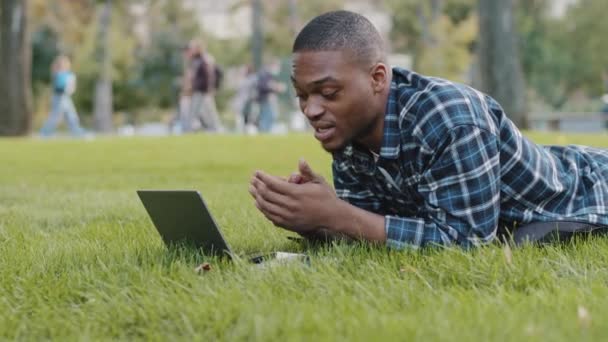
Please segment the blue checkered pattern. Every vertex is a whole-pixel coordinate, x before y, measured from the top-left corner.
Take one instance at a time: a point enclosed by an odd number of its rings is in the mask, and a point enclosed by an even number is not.
[[[427,77],[399,68],[394,68],[390,94],[385,116],[384,133],[380,156],[376,162],[370,151],[354,143],[334,155],[333,169],[334,185],[340,198],[358,207],[385,216],[385,226],[388,246],[396,248],[416,248],[432,244],[470,247],[490,242],[495,238],[498,225],[512,227],[528,223],[562,220],[608,225],[608,151],[584,146],[540,146],[526,139],[507,117],[498,103],[488,96],[469,87],[436,78]]]

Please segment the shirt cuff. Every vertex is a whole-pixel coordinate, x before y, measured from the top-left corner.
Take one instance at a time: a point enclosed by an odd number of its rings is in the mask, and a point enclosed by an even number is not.
[[[400,249],[406,248],[415,249],[428,245],[440,245],[444,246],[451,245],[454,241],[442,228],[431,222],[427,223],[424,219],[416,218],[405,218],[393,216],[385,216],[385,229],[387,238],[386,243],[389,248]]]
[[[390,216],[385,216],[385,229],[387,238],[386,243],[388,247],[396,249],[403,249],[407,247],[417,249],[422,245],[425,226],[425,221],[421,219],[405,218]]]

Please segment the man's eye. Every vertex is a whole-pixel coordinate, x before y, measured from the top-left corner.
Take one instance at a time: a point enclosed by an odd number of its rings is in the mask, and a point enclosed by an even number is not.
[[[321,95],[325,98],[330,100],[335,98],[339,91],[340,90],[336,90],[335,91],[321,92],[323,93]]]

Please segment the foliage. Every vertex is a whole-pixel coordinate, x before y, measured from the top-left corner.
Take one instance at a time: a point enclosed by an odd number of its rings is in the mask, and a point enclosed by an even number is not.
[[[521,41],[523,65],[528,84],[537,94],[554,108],[561,109],[576,92],[583,91],[591,96],[598,96],[607,91],[602,82],[602,76],[608,69],[608,47],[604,39],[608,34],[608,23],[603,18],[605,6],[604,0],[582,0],[570,7],[562,18],[551,17],[548,10],[551,2],[547,0],[519,1],[519,21],[522,37]]]
[[[472,59],[471,48],[477,34],[477,23],[474,8],[474,0],[439,0],[422,2],[417,0],[386,0],[387,4],[390,9],[393,22],[393,28],[391,34],[391,44],[393,51],[412,54],[414,58],[414,69],[422,73],[439,76],[459,81],[468,81]]]
[[[198,36],[199,29],[193,15],[176,2],[156,0],[145,2],[147,9],[147,16],[150,40],[146,43],[133,33],[135,18],[130,5],[144,2],[117,3],[113,8],[110,36],[112,67],[111,74],[113,83],[114,107],[116,111],[130,111],[145,106],[169,107],[175,105],[175,78],[182,73],[182,48],[189,40]],[[98,28],[97,18],[100,8],[98,3],[84,0],[77,1],[49,2],[36,0],[31,9],[35,23],[33,50],[35,65],[33,76],[35,83],[48,86],[51,61],[58,52],[70,55],[73,60],[73,68],[78,78],[78,88],[74,98],[77,108],[86,114],[91,112],[95,86],[99,71],[99,66],[95,57]]]
[[[59,54],[58,43],[58,38],[55,32],[47,26],[41,26],[32,36],[32,79],[34,86],[41,83],[47,85],[51,82],[51,76],[50,67],[55,57]]]
[[[0,141],[0,154],[9,168],[0,168],[0,310],[0,339],[13,340],[290,340],[455,340],[462,341],[529,340],[550,341],[601,340],[608,338],[604,317],[608,316],[608,241],[600,238],[561,246],[525,247],[507,252],[500,244],[470,251],[454,249],[413,252],[390,252],[381,247],[342,244],[318,248],[300,246],[285,238],[293,235],[272,227],[255,209],[246,188],[253,170],[260,168],[282,176],[292,172],[300,155],[306,157],[314,168],[330,178],[330,158],[310,136],[252,137],[195,135],[178,137],[48,141],[16,139]],[[231,246],[238,255],[269,251],[303,251],[311,254],[311,265],[291,264],[266,268],[239,262],[223,262],[188,249],[165,249],[134,191],[141,188],[200,189]],[[608,146],[606,135],[534,135],[530,138],[541,143],[572,143]],[[211,271],[198,275],[194,270],[201,262],[211,262]]]
[[[34,0],[30,9],[33,22],[33,57],[34,66],[32,76],[38,90],[37,94],[39,99],[44,93],[39,90],[44,86],[48,86],[50,81],[50,69],[52,61],[57,54],[65,54],[71,57],[73,70],[77,76],[77,90],[74,95],[74,99],[76,106],[80,112],[86,114],[91,112],[95,85],[99,72],[99,66],[95,57],[95,53],[98,25],[97,17],[100,6],[96,1],[79,0],[73,1],[58,1],[48,2],[40,0]],[[134,39],[130,33],[128,25],[127,9],[124,4],[118,4],[113,11],[110,37],[112,49],[111,53],[112,63],[112,78],[116,89],[127,82],[131,68],[134,62],[132,55],[134,48]],[[124,88],[116,92],[115,99],[117,109],[126,109],[137,103],[131,101],[134,97],[129,88]]]
[[[608,73],[608,45],[605,38],[608,34],[608,23],[605,19],[606,2],[601,0],[580,0],[568,13],[562,23],[562,29],[565,28],[562,43],[567,43],[568,53],[576,58],[576,62],[571,64],[568,76],[568,80],[570,89],[582,88],[586,90],[592,95],[599,95],[604,91],[608,92],[602,83],[602,74]]]
[[[170,1],[156,1],[146,11],[145,16],[148,20],[149,40],[145,42],[140,42],[135,54],[136,62],[127,86],[135,88],[137,96],[145,106],[165,108],[175,106],[180,86],[179,78],[183,71],[183,54],[184,48],[190,40],[199,37],[199,28],[193,16],[184,9],[178,2]]]
[[[125,15],[123,7],[114,6],[111,17],[110,32],[110,47],[111,69],[110,73],[112,81],[114,110],[119,111],[134,109],[141,104],[134,88],[126,86],[130,83],[133,76],[133,71],[136,61],[133,54],[136,44],[135,38],[130,34],[131,30],[129,17]],[[101,66],[96,58],[99,27],[99,21],[96,17],[92,24],[85,26],[83,42],[75,50],[73,59],[74,63],[74,70],[78,77],[78,89],[74,97],[77,108],[86,113],[92,110],[96,83],[100,73]],[[101,11],[101,3],[94,6],[96,12]]]
[[[477,22],[476,17],[471,15],[455,24],[448,16],[443,16],[438,19],[431,29],[432,34],[435,40],[435,44],[429,45],[422,49],[419,53],[416,65],[418,70],[423,73],[431,75],[437,75],[451,80],[463,82],[469,81],[472,56],[470,48],[473,41],[475,40],[477,32]]]
[[[575,56],[567,52],[568,46],[565,42],[561,30],[562,21],[548,16],[549,2],[545,0],[521,2],[518,11],[518,20],[521,37],[520,43],[523,69],[526,80],[531,90],[538,94],[541,98],[554,108],[561,108],[567,100],[569,92],[573,90],[568,84],[568,76],[572,65],[576,63]]]
[[[127,2],[114,1],[115,8],[112,19],[112,72],[116,111],[131,111],[143,107],[172,107],[175,103],[177,79],[182,71],[181,48],[190,38],[200,38],[223,67],[242,65],[251,62],[251,43],[248,37],[226,40],[217,39],[199,28],[194,13],[184,8],[180,1],[154,0],[136,0]],[[604,0],[580,0],[560,18],[551,17],[549,9],[554,3],[549,0],[517,1],[522,63],[531,98],[539,99],[554,108],[564,108],[573,95],[582,92],[593,98],[608,91],[602,80],[602,75],[608,82],[608,47],[604,39],[608,34],[608,21],[604,20]],[[391,52],[413,54],[415,70],[460,81],[470,81],[470,71],[474,63],[472,52],[477,33],[475,0],[383,0],[373,4],[388,11],[393,21],[390,43]],[[54,1],[30,0],[30,9],[32,28],[33,65],[32,76],[36,97],[40,100],[47,93],[41,90],[48,86],[51,60],[59,52],[69,54],[74,60],[74,68],[80,80],[75,99],[80,110],[85,113],[92,111],[93,89],[98,72],[94,57],[94,44],[97,32],[98,1],[88,0]],[[345,7],[345,0],[297,0],[294,12],[288,0],[264,0],[265,61],[276,57],[288,59],[295,31],[311,18],[326,11]],[[134,4],[143,4],[147,9],[144,17],[149,21],[149,35],[146,41],[133,34],[136,21],[131,9]],[[230,90],[221,90],[219,98],[221,108],[232,94]],[[249,1],[243,0],[234,5],[234,10],[249,5]]]
[[[290,13],[289,1],[278,1],[276,6],[264,5],[265,17],[265,43],[266,49],[265,53],[270,57],[275,56],[290,56],[292,47],[295,36],[302,26],[316,16],[329,11],[342,9],[345,3],[345,0],[310,0],[306,1],[300,0],[297,1],[294,15]],[[293,24],[294,16],[295,15],[297,22]]]

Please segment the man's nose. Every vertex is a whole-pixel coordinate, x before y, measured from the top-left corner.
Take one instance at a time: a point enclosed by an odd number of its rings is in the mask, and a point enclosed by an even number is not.
[[[304,113],[306,117],[310,120],[313,120],[319,117],[324,113],[324,109],[320,104],[316,103],[313,101],[309,101],[304,109],[303,113]]]

